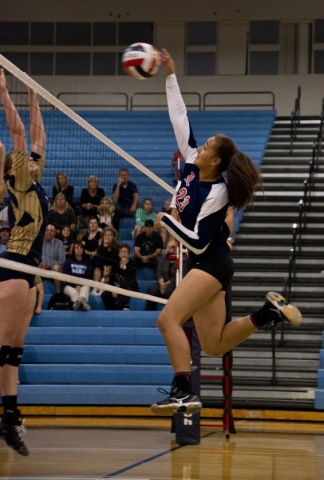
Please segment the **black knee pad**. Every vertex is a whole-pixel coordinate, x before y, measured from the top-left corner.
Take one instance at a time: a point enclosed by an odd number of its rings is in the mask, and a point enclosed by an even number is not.
[[[13,347],[10,352],[8,358],[7,356],[6,364],[17,367],[19,366],[22,358],[23,352],[23,348]]]
[[[11,351],[12,348],[11,347],[6,345],[2,345],[1,347],[0,345],[0,367],[1,367],[7,363],[7,360]]]

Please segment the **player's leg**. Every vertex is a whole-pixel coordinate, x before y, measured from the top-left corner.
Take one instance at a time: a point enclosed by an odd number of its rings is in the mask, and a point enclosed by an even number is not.
[[[155,413],[165,415],[171,414],[177,411],[182,411],[185,413],[192,413],[201,409],[201,403],[199,399],[191,389],[191,371],[190,366],[191,354],[189,342],[182,328],[183,324],[194,315],[196,311],[201,309],[221,288],[219,281],[212,276],[200,270],[194,269],[187,274],[170,297],[168,302],[160,314],[157,325],[164,337],[174,372],[174,376],[170,396],[164,400],[156,403],[151,406],[151,410]]]
[[[4,409],[4,413],[0,425],[0,434],[5,440],[8,445],[22,455],[26,456],[30,453],[22,439],[23,427],[20,418],[21,414],[17,406],[18,370],[23,354],[23,347],[25,338],[31,319],[33,315],[36,298],[36,287],[29,289],[27,282],[25,282],[28,287],[28,296],[20,318],[20,324],[17,329],[13,345],[6,363],[1,370],[1,392]]]

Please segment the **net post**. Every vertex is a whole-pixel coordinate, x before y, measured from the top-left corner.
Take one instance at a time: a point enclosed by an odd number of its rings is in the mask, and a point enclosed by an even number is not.
[[[233,386],[232,377],[233,351],[231,350],[224,354],[222,358],[223,372],[223,380],[222,384],[223,394],[223,423],[226,436],[227,438],[231,432],[234,434],[236,433],[232,411],[232,390]],[[225,300],[226,310],[226,319],[225,323],[229,323],[232,319],[232,287],[230,283],[226,290]]]
[[[200,444],[200,413],[191,414],[175,413],[172,418],[171,433],[175,433],[175,440],[177,444],[181,445]],[[200,366],[201,362],[201,348],[197,333],[192,318],[184,324],[183,328],[190,344],[191,352],[191,378],[192,390],[200,397],[200,374],[201,370]]]

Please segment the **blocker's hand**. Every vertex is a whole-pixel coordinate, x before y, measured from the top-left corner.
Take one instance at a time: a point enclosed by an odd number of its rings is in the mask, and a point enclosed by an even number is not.
[[[173,59],[169,53],[166,49],[163,49],[162,48],[160,58],[161,56],[161,63],[165,66],[167,75],[174,74],[175,72],[175,63]]]
[[[2,92],[6,90],[6,79],[5,75],[4,70],[3,68],[0,68],[0,92]]]

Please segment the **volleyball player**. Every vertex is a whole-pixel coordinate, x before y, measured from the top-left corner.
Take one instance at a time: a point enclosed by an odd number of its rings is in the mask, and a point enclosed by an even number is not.
[[[44,152],[46,137],[41,114],[36,94],[32,89],[28,89],[30,108],[30,137],[32,145],[32,152],[28,154],[26,141],[25,128],[7,90],[4,71],[0,68],[0,94],[13,144],[13,151],[5,156],[4,147],[1,143],[0,196],[0,202],[8,189],[9,197],[9,223],[11,227],[11,236],[7,246],[7,251],[2,253],[0,257],[33,266],[38,266],[41,260],[43,240],[48,214],[49,202],[40,182],[45,161]],[[1,312],[0,323],[0,388],[4,412],[0,424],[0,436],[5,439],[8,445],[25,457],[29,452],[21,437],[22,433],[22,423],[20,419],[20,412],[17,407],[17,391],[18,369],[23,353],[23,346],[26,333],[35,308],[36,292],[33,275],[0,267],[0,308]]]
[[[227,242],[229,235],[229,228],[224,220],[229,206],[239,209],[246,205],[252,200],[254,187],[262,182],[259,174],[250,158],[238,150],[231,139],[222,134],[217,134],[207,139],[203,146],[197,147],[188,119],[186,110],[176,78],[174,61],[166,50],[161,51],[161,60],[167,73],[166,88],[169,113],[179,148],[186,161],[182,180],[174,200],[180,217],[181,223],[172,216],[163,212],[157,214],[156,227],[164,226],[174,238],[182,242],[189,250],[189,272],[177,287],[159,316],[157,324],[165,339],[174,372],[170,396],[164,400],[151,405],[151,410],[157,414],[172,414],[178,411],[185,413],[194,413],[200,410],[202,406],[199,397],[191,390],[190,371],[190,346],[182,327],[184,322],[193,317],[198,336],[203,350],[210,356],[220,356],[242,342],[259,328],[278,322],[283,318],[295,326],[301,323],[301,314],[295,306],[288,304],[282,296],[274,292],[269,292],[263,307],[256,313],[233,321],[225,325],[225,291],[233,275],[234,268]],[[227,183],[221,174],[227,170]]]

